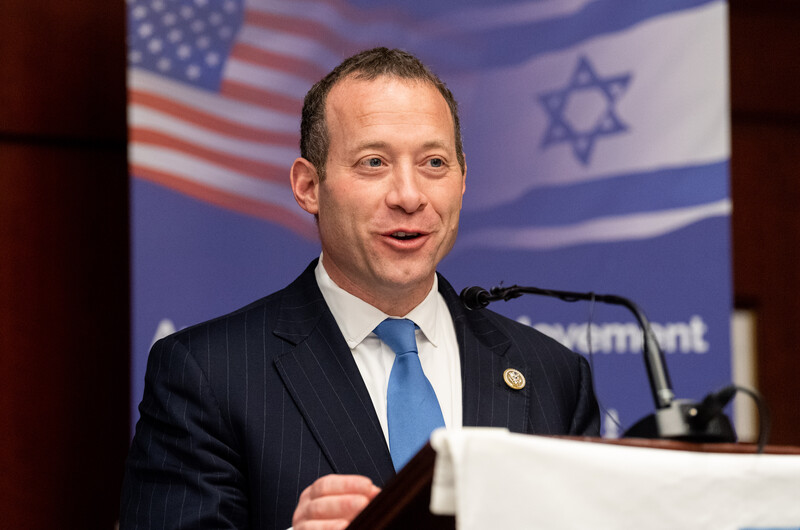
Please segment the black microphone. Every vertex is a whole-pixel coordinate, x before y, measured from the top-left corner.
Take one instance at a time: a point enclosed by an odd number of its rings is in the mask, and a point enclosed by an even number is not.
[[[690,424],[699,429],[705,428],[714,418],[721,414],[724,408],[731,400],[735,395],[738,389],[735,385],[731,385],[717,392],[712,393],[706,396],[700,404],[696,405],[695,410],[691,412],[691,416],[689,419]]]
[[[491,300],[489,292],[485,289],[479,286],[466,287],[461,293],[460,297],[466,308],[470,310],[479,309],[488,306]]]

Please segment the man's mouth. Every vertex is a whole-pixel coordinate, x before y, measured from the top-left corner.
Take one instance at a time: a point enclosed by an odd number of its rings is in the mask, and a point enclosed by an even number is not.
[[[398,240],[403,240],[403,241],[407,240],[414,239],[420,236],[421,234],[417,232],[411,232],[397,231],[390,234],[390,236]]]

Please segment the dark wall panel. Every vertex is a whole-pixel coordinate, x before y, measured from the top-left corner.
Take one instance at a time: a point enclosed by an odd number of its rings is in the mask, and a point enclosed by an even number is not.
[[[773,415],[772,443],[800,445],[800,424],[797,420],[800,400],[796,382],[800,374],[800,357],[797,353],[797,332],[800,315],[800,151],[800,68],[796,65],[800,52],[800,5],[793,1],[752,2],[747,0],[733,0],[730,5],[730,24],[732,95],[732,133],[733,257],[735,296],[741,305],[753,308],[757,311],[759,388],[766,398]]]
[[[126,101],[124,67],[126,56],[124,34],[124,3],[95,0],[76,2],[61,2],[53,0],[3,0],[0,4],[0,116],[0,134],[55,136],[61,138],[91,138],[102,142],[111,138],[122,140],[125,136],[124,112],[120,115]]]
[[[731,2],[730,17],[733,109],[737,113],[755,113],[759,115],[783,115],[800,113],[800,69],[797,65],[797,59],[800,54],[800,7],[795,0],[756,2],[749,0],[735,0]]]
[[[128,202],[125,127],[124,3],[120,2],[73,2],[5,0],[0,4],[0,307],[0,525],[4,528],[112,529],[117,519],[122,467],[128,444],[129,302]]]
[[[13,144],[0,145],[0,247],[0,352],[0,379],[3,385],[0,412],[0,512],[7,528],[111,528],[115,520],[121,462],[127,450],[128,326],[128,269],[125,161],[124,152]]]
[[[800,369],[798,358],[798,318],[800,314],[800,178],[800,127],[739,121],[734,128],[732,161],[734,212],[733,220],[734,240],[734,273],[737,299],[744,305],[752,307],[757,313],[759,387],[771,409],[773,418],[772,442],[800,444],[800,424],[797,420],[800,402],[797,386]]]

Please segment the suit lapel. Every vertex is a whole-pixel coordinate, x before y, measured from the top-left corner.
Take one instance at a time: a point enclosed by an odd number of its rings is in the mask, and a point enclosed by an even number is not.
[[[315,260],[298,279],[284,291],[278,321],[273,333],[288,342],[284,352],[276,358],[275,364],[286,387],[335,472],[367,475],[380,487],[395,475],[389,452],[370,397],[348,347],[318,288],[314,275]],[[518,369],[530,383],[528,366],[506,334],[480,310],[467,311],[450,284],[439,275],[439,287],[453,318],[461,359],[464,426],[487,426],[508,428],[513,432],[528,432],[529,387],[514,391],[503,381],[503,372],[508,368]]]
[[[504,382],[503,374],[506,369],[511,368],[518,370],[530,381],[528,366],[506,334],[486,317],[486,310],[467,310],[450,284],[440,274],[439,279],[440,291],[446,302],[453,318],[461,359],[463,414],[463,426],[505,427],[514,432],[528,432],[529,388],[514,390]]]
[[[315,260],[297,280],[284,291],[278,321],[274,333],[290,343],[284,353],[276,358],[275,364],[285,385],[335,472],[367,475],[380,487],[395,474],[387,446],[369,394],[349,349],[317,286],[313,271]]]

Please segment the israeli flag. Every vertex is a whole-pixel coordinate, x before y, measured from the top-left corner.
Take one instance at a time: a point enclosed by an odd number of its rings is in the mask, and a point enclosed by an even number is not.
[[[545,249],[565,246],[656,237],[710,217],[729,215],[731,209],[727,185],[730,150],[726,23],[728,7],[720,1],[646,18],[621,31],[602,32],[603,20],[593,20],[590,26],[573,28],[573,44],[533,55],[524,61],[460,77],[455,83],[464,107],[469,190],[465,206],[466,231],[459,245],[525,249]],[[472,131],[481,132],[478,141],[473,141]],[[574,14],[576,24],[585,17]]]

